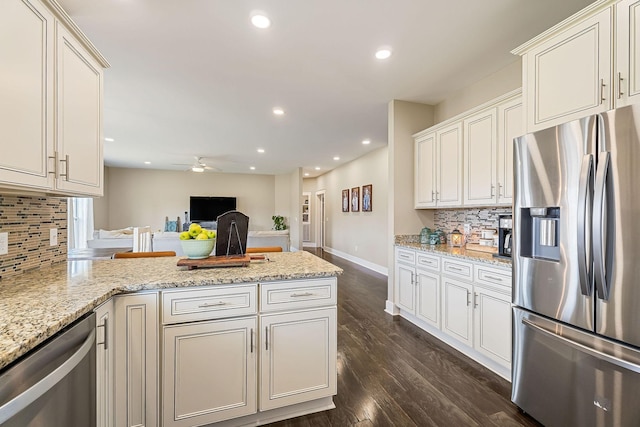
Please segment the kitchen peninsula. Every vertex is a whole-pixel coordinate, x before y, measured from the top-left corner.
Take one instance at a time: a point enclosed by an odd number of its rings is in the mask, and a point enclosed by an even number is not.
[[[96,311],[98,415],[115,416],[117,425],[148,425],[181,426],[200,425],[221,421],[226,425],[256,425],[333,407],[332,397],[336,392],[336,317],[337,277],[341,269],[307,252],[269,253],[269,261],[252,262],[248,267],[189,270],[175,266],[179,258],[152,258],[88,261],[69,261],[0,281],[0,368],[4,368],[86,314]]]

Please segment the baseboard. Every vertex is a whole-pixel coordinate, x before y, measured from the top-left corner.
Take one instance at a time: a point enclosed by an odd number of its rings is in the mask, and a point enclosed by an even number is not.
[[[368,261],[334,249],[329,247],[325,247],[324,250],[329,253],[369,269],[383,275],[388,276],[388,271],[387,267],[384,267]]]
[[[303,242],[303,247],[307,247],[316,248],[318,247],[316,243],[314,242]]]
[[[393,302],[393,301],[386,300],[385,306],[385,310],[384,311],[388,314],[395,316],[400,314],[400,310],[399,309]]]

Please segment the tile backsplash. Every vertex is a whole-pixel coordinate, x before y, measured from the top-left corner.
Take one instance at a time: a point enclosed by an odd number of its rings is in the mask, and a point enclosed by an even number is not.
[[[438,210],[434,211],[434,226],[448,233],[457,227],[462,233],[464,228],[464,224],[471,224],[472,234],[476,234],[482,229],[487,228],[498,229],[498,215],[511,214],[513,210],[509,207],[501,207],[499,208],[478,208],[456,209]]]
[[[0,279],[19,274],[25,271],[43,267],[66,260],[67,254],[67,198],[13,196],[13,195],[0,195],[0,232],[8,232],[9,249],[7,255],[0,255]],[[50,228],[58,228],[58,246],[49,246]]]

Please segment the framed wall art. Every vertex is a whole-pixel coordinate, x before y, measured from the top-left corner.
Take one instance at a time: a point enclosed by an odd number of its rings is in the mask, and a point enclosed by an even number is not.
[[[359,212],[360,208],[359,203],[360,202],[359,197],[359,187],[355,187],[351,189],[351,211],[354,212]]]
[[[362,211],[365,212],[372,212],[372,184],[368,185],[366,185],[362,186]]]
[[[349,212],[349,203],[350,205],[349,196],[349,190],[347,189],[343,190],[342,191],[342,212]]]

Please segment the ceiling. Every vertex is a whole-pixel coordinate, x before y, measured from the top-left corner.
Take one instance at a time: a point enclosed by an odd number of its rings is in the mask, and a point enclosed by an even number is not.
[[[205,163],[225,173],[286,174],[300,167],[314,177],[387,144],[387,103],[393,99],[434,104],[517,60],[509,51],[589,4],[592,0],[129,0],[57,0],[112,65],[105,73],[104,135],[115,140],[105,143],[105,165],[116,167],[185,170],[201,155]],[[251,25],[250,16],[259,9],[271,19],[271,28],[261,30]],[[380,46],[390,46],[393,55],[385,61],[373,57]],[[273,115],[274,106],[285,110],[282,116]]]

